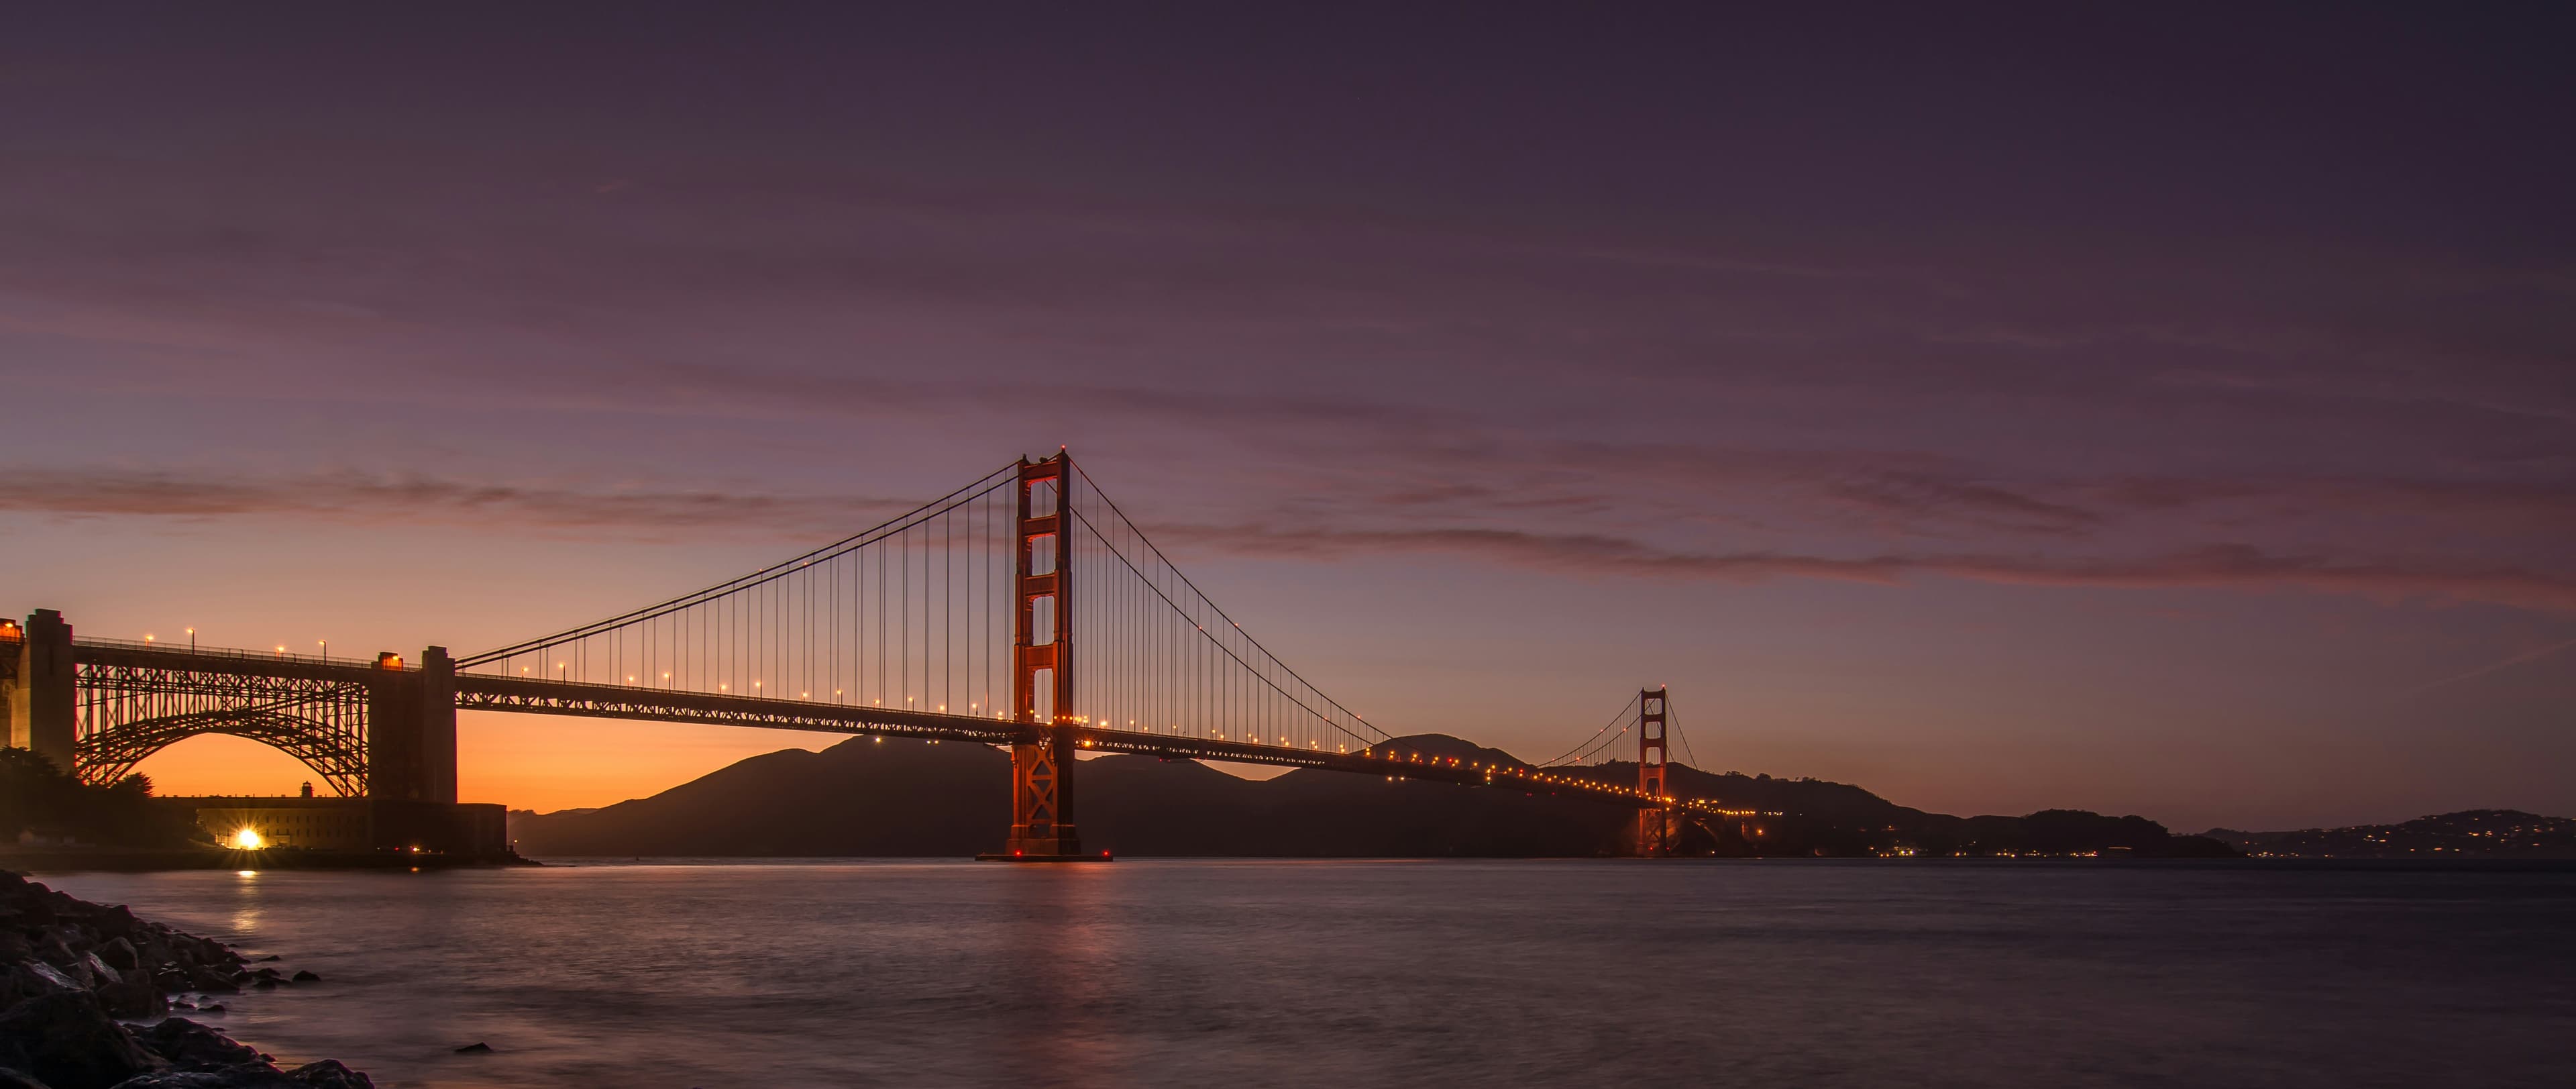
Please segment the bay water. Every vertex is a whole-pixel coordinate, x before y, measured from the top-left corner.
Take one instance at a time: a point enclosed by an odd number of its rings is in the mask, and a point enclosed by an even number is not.
[[[1919,1086],[2576,1086],[2576,867],[2263,863],[1623,861],[1289,861],[1129,859],[1110,864],[1036,866],[912,860],[602,862],[447,872],[205,872],[38,874],[52,885],[321,973],[324,983],[223,997],[229,1012],[204,1017],[287,1063],[337,1057],[388,1086],[1307,1086],[1536,1085]]]

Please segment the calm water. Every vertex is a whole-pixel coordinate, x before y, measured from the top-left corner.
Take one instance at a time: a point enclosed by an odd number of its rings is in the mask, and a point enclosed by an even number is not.
[[[1138,861],[1056,868],[925,862],[593,866],[453,873],[67,874],[43,880],[321,971],[327,985],[241,996],[223,1022],[285,1061],[338,1056],[393,1086],[1449,1085],[2388,1086],[2576,1085],[2576,869],[2534,872],[2018,864]],[[495,1055],[452,1054],[482,1040]]]

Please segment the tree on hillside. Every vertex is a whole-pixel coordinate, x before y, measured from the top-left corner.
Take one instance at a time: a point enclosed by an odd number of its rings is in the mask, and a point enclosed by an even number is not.
[[[193,824],[182,813],[154,804],[149,776],[130,773],[111,786],[99,787],[82,784],[44,755],[20,748],[0,748],[0,843],[15,843],[26,832],[49,838],[67,835],[85,843],[130,846],[174,846],[193,837]]]

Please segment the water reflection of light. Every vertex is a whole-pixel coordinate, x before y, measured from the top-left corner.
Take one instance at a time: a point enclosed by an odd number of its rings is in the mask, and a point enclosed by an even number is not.
[[[235,871],[237,879],[232,887],[234,894],[231,905],[231,929],[235,935],[249,936],[259,929],[262,913],[262,888],[258,879],[261,872],[253,868]]]
[[[1010,1080],[1082,1087],[1128,1085],[1120,1073],[1132,1060],[1128,1038],[1101,1020],[1094,1009],[1101,995],[1115,992],[1126,957],[1129,931],[1118,923],[1120,875],[1115,866],[1043,864],[1010,868],[1010,888],[1021,909],[1016,924],[1005,929],[1003,943],[1017,969],[1010,982],[1028,998],[1034,1020],[1016,1023],[1005,1035],[1009,1042],[995,1057]]]

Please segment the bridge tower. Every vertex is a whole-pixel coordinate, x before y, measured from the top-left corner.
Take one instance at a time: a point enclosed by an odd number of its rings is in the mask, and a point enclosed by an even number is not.
[[[1084,857],[1073,810],[1075,772],[1071,537],[1069,515],[1073,476],[1069,454],[1061,451],[1054,458],[1022,462],[1018,469],[1015,627],[1013,653],[1013,707],[1017,722],[1037,727],[1037,735],[1012,747],[1013,819],[1003,858],[1018,860],[1058,860]]]
[[[1667,797],[1667,724],[1668,688],[1660,688],[1641,691],[1639,698],[1640,791],[1649,798]],[[1639,809],[1637,833],[1639,857],[1669,857],[1678,838],[1672,810],[1659,806]]]
[[[72,652],[73,630],[57,610],[36,610],[23,625],[0,619],[0,718],[5,718],[5,741],[8,747],[26,748],[46,757],[67,774],[74,770],[77,675]]]
[[[405,670],[398,656],[383,653],[367,682],[367,794],[374,799],[454,805],[457,801],[455,664],[444,647],[429,647],[415,671]]]

